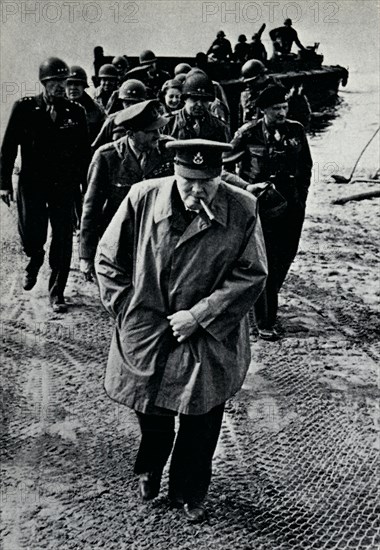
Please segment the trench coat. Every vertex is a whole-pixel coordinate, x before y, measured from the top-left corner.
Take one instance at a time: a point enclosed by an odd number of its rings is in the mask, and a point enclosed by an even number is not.
[[[138,411],[149,414],[162,414],[168,411],[193,415],[204,414],[236,393],[242,386],[250,361],[250,351],[247,313],[264,288],[267,271],[265,248],[260,222],[257,215],[255,198],[245,191],[221,182],[212,205],[215,219],[211,221],[203,211],[186,227],[182,227],[172,210],[171,199],[175,176],[138,183],[134,185],[100,240],[95,266],[103,305],[116,320],[105,377],[105,390],[111,398]],[[183,309],[190,311],[198,322],[199,328],[184,343],[178,343],[173,337],[167,316]]]
[[[88,186],[84,201],[81,223],[80,244],[80,258],[92,260],[94,258],[99,238],[102,234],[133,184],[146,179],[173,174],[173,169],[174,156],[173,151],[166,148],[165,143],[172,138],[166,136],[161,136],[158,147],[151,152],[146,165],[143,170],[131,148],[127,136],[114,142],[104,145],[97,150],[90,164],[87,181]]]

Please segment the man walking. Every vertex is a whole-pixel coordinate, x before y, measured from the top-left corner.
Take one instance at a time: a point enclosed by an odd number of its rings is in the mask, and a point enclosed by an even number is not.
[[[44,259],[44,247],[47,237],[48,222],[50,221],[52,234],[49,256],[51,271],[49,282],[49,291],[50,301],[54,311],[62,313],[68,310],[63,297],[70,268],[72,249],[73,219],[74,201],[80,186],[85,181],[90,152],[85,111],[82,106],[65,98],[65,83],[69,73],[68,66],[62,60],[52,57],[43,62],[39,69],[39,78],[44,88],[43,94],[33,97],[24,97],[15,103],[5,133],[1,149],[0,164],[0,194],[3,201],[9,205],[13,195],[12,182],[12,173],[19,145],[21,149],[21,160],[22,164],[17,188],[18,227],[24,252],[29,257],[23,285],[25,290],[31,290],[35,285],[38,273]]]
[[[91,278],[96,250],[99,239],[133,184],[149,178],[169,175],[173,173],[173,154],[165,148],[165,143],[171,138],[161,136],[160,131],[168,122],[167,117],[161,116],[158,111],[159,100],[146,100],[132,105],[116,114],[115,123],[117,127],[123,126],[126,136],[99,148],[96,152],[91,162],[88,174],[88,186],[84,201],[80,237],[80,268],[87,278]]]
[[[142,500],[149,500],[158,496],[162,472],[174,445],[169,472],[169,497],[173,506],[181,507],[190,523],[205,519],[204,503],[211,478],[212,459],[220,431],[225,401],[241,389],[250,361],[247,313],[263,289],[266,276],[266,257],[260,223],[256,214],[256,201],[250,194],[220,181],[222,152],[232,148],[228,144],[199,139],[168,142],[167,147],[176,151],[174,176],[146,181],[133,186],[100,241],[96,267],[102,302],[116,322],[105,379],[105,388],[111,398],[135,410],[141,427],[142,437],[135,464]],[[175,415],[179,415],[179,430],[175,439]]]
[[[222,142],[229,141],[229,131],[227,125],[210,112],[210,105],[215,99],[215,93],[213,83],[204,72],[193,72],[187,76],[184,83],[182,93],[182,98],[184,102],[184,107],[178,111],[171,122],[172,129],[170,135],[177,139],[192,139],[197,138],[214,140]]]
[[[250,184],[246,189],[249,191],[262,190],[264,182],[271,182],[286,204],[277,217],[266,218],[263,211],[262,221],[268,258],[268,277],[265,290],[256,303],[255,310],[260,337],[267,340],[274,340],[278,338],[275,328],[278,305],[278,295],[291,264],[296,256],[304,219],[306,203],[311,175],[312,161],[307,140],[303,126],[299,123],[287,119],[288,104],[286,100],[286,89],[279,85],[266,88],[258,98],[256,104],[263,113],[261,120],[246,123],[236,133],[231,143],[233,147],[231,158],[239,159],[239,176]]]

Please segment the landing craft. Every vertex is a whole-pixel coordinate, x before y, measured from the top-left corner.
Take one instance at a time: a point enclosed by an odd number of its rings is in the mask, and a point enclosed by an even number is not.
[[[322,64],[324,56],[316,52],[320,44],[316,43],[295,54],[289,54],[278,59],[270,59],[267,63],[268,75],[272,75],[289,90],[302,86],[303,90],[309,101],[312,111],[316,111],[334,102],[337,96],[340,84],[344,87],[347,83],[349,74],[347,69],[339,65],[330,66]],[[224,89],[228,99],[231,116],[231,131],[236,130],[238,118],[238,110],[240,94],[244,87],[240,74],[242,64],[234,61],[226,62],[209,62],[206,67],[202,67],[212,79],[220,82]],[[176,65],[180,63],[187,63],[193,66],[197,65],[195,57],[173,57],[157,57],[160,68],[172,74]],[[94,51],[94,67],[95,73],[92,79],[95,86],[99,84],[98,74],[99,68],[106,63],[111,63],[114,56],[104,56],[102,48],[98,46]],[[134,74],[134,78],[137,78],[139,58],[128,56],[129,66]]]

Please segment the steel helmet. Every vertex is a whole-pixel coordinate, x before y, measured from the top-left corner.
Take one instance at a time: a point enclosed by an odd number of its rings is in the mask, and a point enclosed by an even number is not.
[[[267,70],[266,69],[264,64],[260,60],[251,59],[244,63],[241,69],[241,75],[244,82],[248,82],[253,80],[259,76],[265,74]]]
[[[175,76],[175,80],[179,81],[182,85],[186,79],[187,75],[185,73],[181,73]]]
[[[174,69],[174,75],[176,76],[179,74],[186,74],[193,68],[187,63],[179,63]]]
[[[200,72],[195,72],[187,77],[183,85],[182,96],[183,98],[190,97],[198,98],[202,98],[206,100],[213,101],[215,97],[214,87],[212,82],[207,75]]]
[[[136,79],[131,79],[124,82],[121,86],[119,90],[119,99],[124,100],[135,103],[146,100],[146,86],[140,81]]]
[[[126,57],[124,56],[115,56],[112,61],[112,65],[119,71],[125,71],[128,69],[129,65],[129,63]]]
[[[66,79],[69,74],[69,68],[67,64],[59,58],[54,57],[50,57],[43,62],[42,62],[39,68],[39,80],[42,82],[54,79]]]
[[[100,67],[98,75],[99,78],[103,78],[118,79],[119,76],[116,68],[111,64],[105,64]]]
[[[222,38],[226,36],[223,30],[222,30],[218,31],[218,32],[216,36],[220,38]]]
[[[139,59],[140,65],[148,65],[157,61],[157,59],[153,51],[149,50],[145,50],[140,54]]]
[[[87,75],[85,71],[82,67],[78,66],[72,66],[69,71],[69,75],[67,79],[68,83],[70,81],[75,81],[83,83],[88,88]]]

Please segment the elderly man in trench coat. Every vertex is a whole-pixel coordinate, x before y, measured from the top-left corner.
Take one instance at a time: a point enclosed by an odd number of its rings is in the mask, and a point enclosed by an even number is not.
[[[230,149],[231,145],[200,139],[169,141],[166,146],[176,151],[174,176],[149,180],[134,185],[116,213],[100,242],[96,262],[96,268],[103,305],[116,320],[105,378],[105,388],[111,398],[135,410],[141,427],[142,437],[135,465],[135,473],[140,475],[140,492],[144,501],[158,496],[162,471],[171,453],[175,437],[175,415],[179,415],[179,427],[172,454],[169,476],[169,498],[173,506],[181,507],[190,522],[202,521],[205,516],[204,502],[210,481],[212,457],[219,437],[225,401],[241,389],[250,361],[250,351],[247,313],[264,288],[267,270],[265,247],[259,219],[256,210],[256,199],[247,192],[220,181],[222,152]]]

